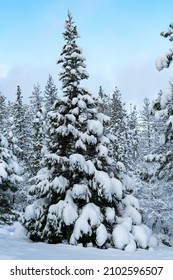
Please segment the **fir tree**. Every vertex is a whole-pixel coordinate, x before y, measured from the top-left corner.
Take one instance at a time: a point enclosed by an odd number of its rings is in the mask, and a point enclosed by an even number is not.
[[[47,83],[45,87],[44,96],[44,100],[46,111],[49,112],[58,96],[58,91],[51,75],[50,74],[47,82]]]
[[[137,247],[147,248],[149,239],[149,235],[144,225],[141,224],[141,216],[139,212],[139,205],[137,199],[132,196],[132,182],[126,174],[123,164],[119,163],[115,164],[110,156],[108,147],[111,140],[111,135],[106,135],[104,129],[104,125],[109,121],[109,117],[98,111],[97,103],[90,93],[80,86],[82,81],[88,78],[88,74],[85,69],[86,67],[81,49],[77,45],[76,41],[79,36],[70,13],[68,13],[68,19],[66,20],[64,36],[65,43],[58,63],[62,65],[62,70],[60,74],[60,80],[62,81],[63,95],[61,101],[55,102],[52,112],[48,112],[47,133],[48,142],[46,152],[43,159],[43,168],[39,170],[33,181],[34,183],[29,192],[37,198],[33,204],[27,207],[24,216],[24,224],[28,232],[28,236],[34,241],[42,241],[51,243],[66,242],[73,244],[81,243],[86,247],[89,243],[100,248],[111,246],[121,249],[134,249]],[[141,239],[136,236],[139,230],[145,234],[145,242],[141,242]]]
[[[43,98],[41,90],[39,83],[38,82],[35,86],[34,84],[34,89],[30,98],[31,105],[32,117],[33,119],[31,123],[32,129],[32,137],[31,142],[32,144],[30,148],[31,152],[29,156],[31,174],[34,176],[40,168],[41,152],[43,146],[44,136],[44,131],[45,111],[43,105]]]
[[[7,113],[6,98],[0,91],[0,132],[2,133],[3,131],[6,127]]]
[[[121,94],[118,88],[116,87],[114,92],[113,94],[111,106],[111,132],[116,138],[113,145],[113,155],[115,160],[118,161],[123,161],[125,164],[127,161],[126,157],[127,145],[127,113],[125,109],[125,104],[122,103],[122,99]]]
[[[36,175],[36,174],[40,168],[40,163],[42,155],[42,150],[44,143],[44,139],[45,135],[44,126],[45,122],[44,117],[45,119],[45,113],[43,109],[40,109],[36,114],[34,118],[32,123],[33,131],[32,140],[32,144],[30,148],[31,149],[31,153],[29,158],[30,164],[30,171],[33,176]]]
[[[139,158],[139,132],[138,117],[138,113],[136,107],[137,106],[132,106],[132,103],[130,106],[130,113],[128,116],[128,123],[127,142],[127,153],[128,165],[129,169],[134,170],[135,168],[136,162]]]
[[[33,114],[35,114],[42,108],[43,102],[43,98],[41,88],[38,82],[37,82],[36,86],[34,83],[32,94],[30,97],[30,102]]]
[[[173,178],[173,163],[172,165],[173,155],[172,143],[173,137],[172,127],[173,125],[172,121],[173,115],[173,84],[171,81],[170,83],[170,89],[167,93],[163,93],[163,94],[159,96],[153,105],[153,109],[155,110],[155,115],[158,119],[159,117],[160,122],[162,125],[162,133],[160,129],[160,144],[150,155],[146,157],[147,160],[151,162],[156,162],[159,164],[153,175],[158,178],[164,178],[167,180],[172,180]]]
[[[14,115],[15,131],[15,135],[14,135],[17,139],[18,144],[17,157],[19,159],[23,161],[25,160],[25,154],[24,156],[25,150],[25,145],[26,141],[25,134],[25,116],[23,104],[22,99],[23,99],[22,92],[20,86],[17,86],[16,99],[16,100],[13,105],[12,111],[13,117]]]
[[[101,85],[99,88],[99,90],[98,95],[100,99],[100,111],[109,116],[111,116],[111,101],[110,96],[109,96],[106,94],[105,93]]]
[[[10,223],[15,217],[16,216],[14,210],[13,212],[14,200],[14,194],[17,190],[19,183],[21,180],[19,169],[19,166],[16,158],[13,154],[11,150],[9,149],[7,140],[1,133],[0,136],[0,222],[3,223]]]

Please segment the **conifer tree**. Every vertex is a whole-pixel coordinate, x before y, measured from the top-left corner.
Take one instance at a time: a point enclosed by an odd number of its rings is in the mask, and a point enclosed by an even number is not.
[[[127,162],[126,156],[127,146],[127,113],[125,108],[125,104],[122,103],[122,99],[121,94],[118,88],[116,87],[114,92],[113,94],[111,106],[111,132],[116,138],[113,145],[113,155],[115,160],[117,161],[121,161],[125,163]]]
[[[28,232],[28,236],[34,241],[42,241],[50,243],[67,242],[71,244],[75,244],[82,243],[85,247],[89,244],[101,248],[106,248],[110,246],[127,250],[131,249],[135,250],[136,246],[146,248],[149,243],[149,232],[147,228],[141,224],[141,216],[139,212],[139,205],[137,199],[131,195],[133,184],[127,175],[124,167],[122,163],[115,164],[110,156],[108,147],[111,140],[111,135],[106,135],[104,129],[104,125],[109,121],[109,117],[98,111],[98,105],[96,101],[88,91],[81,86],[81,82],[89,77],[86,71],[85,59],[76,41],[79,36],[71,15],[69,12],[65,25],[65,31],[63,34],[65,42],[58,64],[62,64],[62,70],[60,74],[60,79],[62,83],[63,93],[63,97],[55,103],[52,111],[48,113],[47,149],[42,162],[43,166],[33,179],[33,185],[29,192],[36,197],[34,203],[26,208],[23,222]],[[138,234],[139,230],[143,234],[142,241]]]
[[[136,162],[139,158],[139,144],[138,119],[138,114],[136,106],[132,106],[132,103],[130,106],[130,112],[128,116],[128,123],[127,142],[127,148],[128,146],[127,153],[128,165],[129,169],[134,170],[136,163]]]
[[[17,139],[18,144],[17,157],[19,159],[23,161],[25,160],[25,145],[26,141],[25,134],[25,116],[23,104],[22,98],[23,100],[22,92],[20,86],[17,86],[16,99],[16,100],[13,105],[12,112],[14,117],[15,129],[15,135],[14,135]]]
[[[43,102],[43,98],[41,88],[38,82],[36,83],[38,84],[34,84],[32,94],[30,97],[30,102],[33,114],[35,114],[42,108]]]
[[[0,135],[0,222],[3,223],[10,223],[14,218],[15,220],[15,212],[13,211],[14,199],[14,194],[17,190],[19,184],[21,180],[20,173],[19,165],[18,164],[17,159],[13,154],[8,145],[7,139],[1,134]]]
[[[29,156],[30,165],[30,169],[32,176],[36,175],[36,174],[40,167],[40,163],[41,157],[42,156],[41,151],[43,146],[44,138],[44,130],[45,112],[43,104],[43,98],[40,86],[38,82],[33,88],[32,96],[30,98],[31,105],[32,117],[33,119],[31,123],[32,129],[32,136],[31,143],[32,143],[30,148],[31,152]]]
[[[2,133],[4,129],[5,128],[6,128],[7,113],[6,98],[0,91],[0,132]]]
[[[40,163],[42,155],[42,149],[44,144],[45,130],[44,132],[45,117],[45,113],[43,108],[40,108],[39,112],[38,110],[33,120],[32,125],[33,131],[32,140],[32,144],[30,148],[31,150],[30,159],[29,157],[30,165],[30,171],[32,175],[32,176],[36,175],[38,171],[40,168]]]
[[[145,98],[143,102],[144,102],[143,109],[140,113],[140,125],[139,138],[140,140],[139,151],[141,159],[146,155],[152,152],[153,149],[155,149],[155,147],[159,145],[158,140],[158,123],[154,116],[152,106],[148,98]]]
[[[46,111],[49,112],[58,96],[58,91],[56,85],[54,83],[53,78],[49,73],[49,77],[47,83],[45,87],[44,96],[44,100]]]
[[[168,92],[164,93],[158,97],[153,105],[153,109],[155,110],[155,114],[157,118],[158,118],[162,125],[162,132],[160,129],[160,144],[151,154],[146,157],[147,160],[151,162],[156,162],[159,164],[153,175],[158,178],[164,178],[167,180],[172,180],[173,178],[173,166],[172,162],[173,158],[173,151],[172,147],[173,131],[172,129],[173,125],[173,84],[170,80],[170,89]]]
[[[111,116],[111,100],[110,96],[105,93],[101,85],[99,88],[99,90],[98,95],[100,99],[100,111],[109,116]]]

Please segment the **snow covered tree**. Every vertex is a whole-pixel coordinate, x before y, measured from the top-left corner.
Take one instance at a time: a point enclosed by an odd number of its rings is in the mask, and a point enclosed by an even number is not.
[[[125,104],[123,104],[121,94],[118,88],[116,87],[114,92],[113,95],[111,105],[111,127],[110,125],[111,132],[116,138],[113,144],[113,156],[116,161],[121,161],[126,162],[125,153],[126,155],[127,145],[127,113],[125,109]]]
[[[158,164],[157,169],[153,175],[157,177],[158,178],[164,178],[167,180],[172,180],[173,178],[173,153],[172,144],[173,134],[172,129],[173,123],[173,85],[171,81],[170,84],[170,90],[167,92],[162,94],[156,101],[153,106],[155,113],[156,117],[159,118],[159,119],[162,124],[162,133],[160,133],[160,145],[154,150],[152,154],[148,155],[146,159],[151,162],[151,161],[159,163]]]
[[[105,93],[101,85],[99,88],[99,90],[98,94],[100,101],[100,111],[109,116],[111,116],[111,100],[110,96]]]
[[[0,91],[0,132],[2,133],[4,129],[5,128],[6,128],[7,113],[6,98]]]
[[[143,109],[140,113],[139,124],[139,136],[140,142],[139,149],[140,157],[142,158],[146,155],[150,153],[154,149],[158,146],[158,136],[159,138],[158,131],[158,122],[155,117],[153,112],[152,105],[147,97],[146,99],[145,97],[144,102]]]
[[[19,159],[23,161],[25,158],[25,154],[24,156],[25,150],[25,145],[26,141],[25,134],[25,116],[23,104],[22,98],[23,100],[22,92],[20,86],[17,86],[16,99],[16,100],[12,106],[12,112],[14,120],[15,126],[15,130],[14,128],[15,135],[13,135],[17,138],[18,144],[17,157]]]
[[[45,110],[43,104],[43,98],[41,90],[39,83],[38,82],[35,86],[34,84],[34,89],[30,98],[31,105],[30,106],[32,114],[32,120],[31,125],[32,129],[31,136],[31,142],[29,158],[30,167],[30,171],[33,177],[36,174],[40,167],[41,153],[41,152],[43,145],[44,138],[44,134]]]
[[[9,149],[7,140],[1,133],[0,135],[0,223],[8,223],[12,221],[10,220],[15,218],[15,214],[13,210],[14,200],[14,195],[15,191],[17,191],[18,186],[21,180],[20,173],[20,169],[16,158],[13,154],[11,150]]]
[[[81,243],[85,246],[90,245],[96,246],[100,248],[105,248],[112,246],[121,249],[134,250],[138,247],[147,248],[149,245],[150,234],[149,229],[141,223],[142,218],[139,212],[139,207],[138,200],[131,194],[133,185],[132,181],[127,175],[123,164],[119,162],[115,164],[113,160],[109,155],[109,151],[108,147],[112,138],[111,134],[105,134],[104,126],[111,119],[99,111],[97,102],[88,91],[81,86],[82,80],[88,79],[88,74],[86,71],[85,59],[76,42],[79,35],[69,12],[65,25],[65,31],[63,34],[65,43],[58,63],[62,65],[62,70],[60,74],[60,80],[62,81],[63,95],[62,99],[54,103],[53,110],[48,113],[47,130],[47,150],[43,158],[42,167],[33,179],[33,184],[29,192],[36,198],[32,205],[27,206],[24,215],[23,223],[28,232],[29,238],[34,241],[42,241],[50,243],[67,242],[71,244],[76,244]]]
[[[170,88],[168,92],[160,92],[157,98],[153,104],[153,112],[155,115],[156,123],[155,121],[156,129],[157,142],[155,145],[145,157],[145,172],[146,173],[142,172],[142,176],[143,182],[141,182],[141,189],[143,190],[141,198],[141,192],[139,189],[139,196],[143,210],[144,216],[143,214],[144,220],[153,230],[155,232],[160,234],[162,241],[168,243],[169,239],[168,237],[173,236],[173,221],[172,216],[173,202],[172,204],[173,198],[172,192],[173,186],[173,167],[172,130],[173,106],[173,86],[170,81]],[[165,234],[168,236],[165,239]]]
[[[32,94],[30,97],[30,102],[33,114],[35,114],[42,108],[43,104],[43,98],[41,88],[38,82],[36,83],[38,84],[34,84]]]
[[[32,139],[31,151],[29,159],[30,163],[30,171],[33,176],[36,175],[36,174],[40,168],[40,163],[42,155],[42,150],[44,143],[45,132],[44,130],[45,118],[45,114],[44,109],[39,108],[41,109],[38,111],[37,112],[34,118],[32,123],[33,131]]]
[[[128,123],[127,142],[127,148],[128,148],[126,153],[127,155],[128,163],[127,163],[129,168],[132,170],[134,170],[136,161],[139,157],[139,144],[138,125],[138,113],[136,107],[137,106],[132,106],[132,103],[130,106],[130,112],[128,116]]]
[[[58,91],[56,85],[54,83],[53,79],[51,75],[50,74],[47,82],[47,83],[45,87],[44,95],[44,99],[45,107],[47,112],[50,111],[50,110],[58,96]]]

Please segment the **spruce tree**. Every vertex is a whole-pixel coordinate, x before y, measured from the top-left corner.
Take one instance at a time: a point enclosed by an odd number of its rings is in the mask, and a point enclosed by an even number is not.
[[[125,165],[127,162],[126,156],[127,146],[127,113],[125,108],[125,104],[122,101],[121,93],[120,92],[118,88],[116,87],[113,94],[111,102],[111,133],[116,137],[114,142],[113,145],[113,156],[116,161],[122,161]]]
[[[18,164],[17,159],[13,154],[8,145],[8,142],[6,138],[1,134],[0,135],[0,223],[8,223],[12,222],[12,220],[16,218],[16,215],[13,208],[15,200],[14,195],[18,188],[19,184],[22,180],[20,176],[20,169]]]
[[[49,112],[58,96],[58,91],[56,85],[54,83],[53,78],[49,73],[49,77],[47,83],[45,87],[44,96],[44,101],[45,107],[47,112]]]
[[[31,151],[29,157],[30,167],[30,171],[33,177],[36,174],[40,167],[41,154],[42,146],[43,148],[44,136],[44,128],[45,116],[45,112],[43,104],[43,98],[41,90],[39,83],[38,83],[33,87],[34,89],[30,98],[32,115],[32,120],[31,124],[32,130],[31,145],[30,149]]]
[[[6,102],[6,98],[0,91],[0,132],[2,133],[6,127],[7,115],[7,107]]]
[[[128,167],[133,171],[136,167],[136,163],[139,158],[139,131],[138,118],[138,114],[136,106],[132,106],[132,104],[130,104],[130,112],[128,116],[128,123],[127,142],[127,147],[128,147],[127,151]]]
[[[111,116],[111,100],[110,96],[105,93],[101,85],[99,88],[99,90],[98,94],[100,101],[100,111],[109,116]]]
[[[156,169],[154,173],[153,171],[153,176],[160,179],[164,178],[167,180],[172,180],[173,178],[173,151],[172,147],[173,133],[172,126],[173,128],[173,84],[170,80],[170,87],[169,91],[164,93],[157,98],[153,105],[153,108],[155,112],[155,115],[159,120],[162,125],[159,132],[160,132],[159,139],[160,137],[159,145],[153,150],[151,154],[146,157],[146,159],[150,162],[157,162],[158,164]]]
[[[23,99],[22,92],[20,86],[17,86],[16,99],[16,100],[13,105],[12,112],[14,117],[15,129],[15,135],[13,135],[17,138],[18,144],[17,157],[19,159],[22,161],[26,160],[25,159],[25,145],[26,141],[25,136],[25,116],[23,104]]]
[[[32,94],[30,97],[30,102],[32,110],[32,111],[35,115],[42,107],[43,103],[43,98],[41,88],[38,82],[36,83],[38,84],[34,84]]]
[[[77,29],[69,12],[65,25],[65,31],[63,34],[65,42],[58,64],[62,64],[62,70],[60,74],[60,79],[62,83],[63,93],[61,100],[54,103],[53,110],[48,113],[47,149],[42,162],[43,166],[33,179],[33,185],[29,191],[36,199],[33,204],[28,206],[25,211],[23,224],[28,231],[28,236],[34,241],[42,241],[50,243],[67,242],[71,244],[75,244],[82,243],[85,247],[89,244],[100,248],[112,246],[121,249],[134,249],[137,247],[147,248],[149,240],[149,233],[145,226],[141,224],[141,216],[139,212],[139,205],[137,199],[131,195],[133,184],[127,175],[124,167],[122,163],[115,164],[110,156],[108,147],[111,140],[111,135],[105,135],[104,125],[111,119],[99,111],[97,102],[88,91],[81,86],[82,80],[86,80],[88,77],[86,70],[85,59],[75,40],[79,37]],[[144,235],[142,240],[139,236],[139,230]]]

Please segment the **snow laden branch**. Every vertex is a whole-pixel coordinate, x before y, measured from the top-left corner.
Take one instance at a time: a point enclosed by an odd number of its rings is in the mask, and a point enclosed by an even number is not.
[[[164,68],[168,68],[170,65],[173,59],[173,50],[171,49],[169,49],[166,53],[161,56],[157,58],[155,64],[158,71],[160,71],[164,69]],[[169,38],[170,41],[173,41],[173,23],[171,23],[168,30],[164,31],[161,32],[160,35],[166,38]]]

